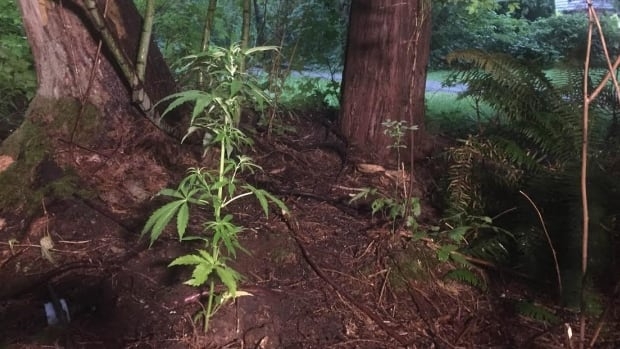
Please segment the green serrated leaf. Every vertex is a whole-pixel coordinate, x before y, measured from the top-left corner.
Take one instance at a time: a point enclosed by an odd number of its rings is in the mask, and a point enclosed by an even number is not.
[[[162,102],[167,100],[174,99],[168,106],[162,114],[161,117],[162,118],[174,109],[187,102],[194,100],[200,96],[204,92],[196,90],[187,91],[178,93],[169,96],[163,99],[155,105],[157,106]]]
[[[250,55],[256,52],[268,51],[271,50],[278,51],[280,47],[276,46],[256,46],[258,47],[254,47],[246,49],[243,53],[245,55]]]
[[[372,188],[360,188],[357,194],[353,195],[349,201],[349,205],[350,204],[360,199],[365,198],[369,195],[373,195],[376,193],[376,189]]]
[[[203,128],[202,127],[194,126],[192,126],[188,127],[188,128],[186,133],[181,140],[181,143],[184,143],[185,140],[195,132]]]
[[[159,191],[157,195],[164,196],[169,196],[177,198],[182,198],[184,197],[178,190],[169,188],[164,188]]]
[[[181,256],[175,259],[168,265],[169,267],[173,266],[184,265],[197,265],[206,262],[203,258],[199,256],[194,254],[189,254],[191,255],[187,255]]]
[[[239,80],[233,80],[230,84],[230,96],[235,96],[240,91],[243,86],[243,82]]]
[[[201,257],[205,262],[206,263],[213,265],[217,264],[217,262],[215,259],[208,251],[204,250],[200,249],[202,250],[198,250],[199,253]]]
[[[197,98],[193,109],[191,117],[192,123],[194,123],[194,120],[202,114],[207,106],[211,103],[213,97],[208,94],[203,94]]]
[[[180,240],[183,240],[188,223],[189,219],[189,207],[187,203],[188,202],[186,202],[181,205],[177,214],[177,229],[178,235]]]
[[[179,206],[183,204],[185,200],[179,200],[177,201],[171,202],[161,207],[154,212],[147,221],[141,233],[143,236],[146,232],[151,231],[151,240],[150,244],[152,245],[162,233],[164,229],[168,224],[176,212]]]
[[[371,205],[371,210],[373,215],[382,210],[386,204],[386,200],[383,198],[378,198],[374,200]]]
[[[452,253],[452,252],[457,250],[459,246],[453,245],[442,245],[437,251],[437,255],[439,260],[443,262],[447,261]]]
[[[185,284],[196,287],[203,285],[207,280],[210,275],[213,271],[214,267],[212,264],[199,264],[195,266],[195,267],[192,273],[192,278],[186,281]]]
[[[216,272],[223,284],[226,286],[232,297],[235,297],[237,289],[237,282],[239,278],[238,273],[232,269],[227,267],[216,267]]]
[[[167,204],[163,206],[159,209],[155,211],[154,215],[157,214],[157,218],[152,228],[151,237],[151,244],[158,238],[174,216],[178,209],[185,201],[183,200],[179,200]]]
[[[266,197],[265,196],[265,192],[261,190],[255,190],[254,193],[255,196],[259,202],[260,205],[267,218],[269,215],[269,205]]]

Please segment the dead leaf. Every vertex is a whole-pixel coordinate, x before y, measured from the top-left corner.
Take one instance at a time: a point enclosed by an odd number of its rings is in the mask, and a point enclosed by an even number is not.
[[[2,172],[6,170],[10,165],[14,163],[14,159],[10,156],[6,155],[0,155],[0,172]]]
[[[386,171],[384,167],[379,165],[373,164],[357,164],[356,169],[360,172],[368,174],[378,173],[382,173]]]

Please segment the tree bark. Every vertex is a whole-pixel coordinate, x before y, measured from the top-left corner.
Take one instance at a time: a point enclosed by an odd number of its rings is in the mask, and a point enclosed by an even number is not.
[[[260,46],[264,45],[265,41],[265,15],[265,11],[261,12],[260,7],[257,0],[253,0],[254,14],[255,23],[256,31],[256,35],[255,46]],[[264,1],[264,7],[266,7],[267,0]]]
[[[383,122],[389,119],[406,121],[408,126],[417,125],[420,129],[413,134],[407,145],[412,152],[416,150],[418,139],[424,135],[424,99],[426,71],[430,47],[430,0],[354,0],[351,5],[343,84],[342,105],[340,124],[341,130],[352,146],[368,153],[371,160],[383,162],[389,158],[390,152],[389,145],[393,142],[384,132]]]
[[[204,28],[202,41],[201,46],[201,51],[203,52],[207,51],[210,41],[211,33],[213,25],[215,12],[217,5],[217,0],[210,0],[209,3],[205,20],[205,24]]]
[[[242,7],[242,24],[241,41],[240,46],[242,50],[246,50],[249,46],[250,27],[251,9],[251,0],[243,0]],[[241,72],[245,72],[246,62],[245,56],[241,62],[240,69]]]
[[[166,165],[158,160],[168,151],[165,145],[170,143],[163,133],[153,126],[132,103],[129,83],[119,72],[118,66],[110,59],[109,52],[99,39],[99,33],[88,20],[83,1],[63,1],[19,0],[26,33],[33,53],[38,83],[38,90],[21,127],[5,141],[0,149],[0,158],[12,165],[0,167],[0,210],[20,208],[26,213],[32,213],[34,208],[27,205],[41,206],[40,199],[52,199],[62,196],[73,197],[79,193],[93,197],[111,212],[132,216],[156,192],[168,183],[171,175]],[[116,38],[129,60],[135,63],[142,20],[132,1],[118,0],[97,0],[97,7],[106,17],[107,27]],[[151,43],[144,86],[153,102],[175,92],[174,79],[155,45]],[[18,196],[9,191],[14,187],[21,188]]]

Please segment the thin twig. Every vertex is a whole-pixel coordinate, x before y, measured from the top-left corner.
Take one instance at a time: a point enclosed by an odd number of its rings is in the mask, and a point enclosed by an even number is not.
[[[88,83],[86,90],[81,97],[80,104],[80,109],[78,114],[76,117],[71,134],[70,139],[70,143],[74,143],[74,137],[80,121],[84,113],[86,106],[86,102],[92,90],[92,86],[93,86],[98,64],[100,60],[102,46],[103,42],[100,38],[97,48],[95,56],[89,78]],[[105,19],[107,16],[108,5],[108,1],[106,0],[104,10],[103,18]]]
[[[562,280],[556,251],[554,247],[541,212],[540,211],[532,199],[524,192],[520,190],[519,193],[525,197],[533,207],[537,214],[543,230],[552,254],[555,266],[557,280],[558,286],[559,298],[563,293]]]

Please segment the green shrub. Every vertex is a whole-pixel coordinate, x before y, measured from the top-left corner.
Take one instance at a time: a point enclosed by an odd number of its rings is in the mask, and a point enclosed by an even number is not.
[[[476,132],[464,139],[459,146],[448,149],[450,164],[447,173],[448,215],[456,218],[480,215],[502,218],[494,219],[494,223],[511,231],[512,238],[502,241],[495,238],[479,240],[470,238],[468,250],[473,248],[487,254],[487,258],[498,260],[496,256],[486,253],[494,246],[501,246],[508,256],[499,262],[506,262],[541,280],[553,277],[555,263],[550,257],[552,247],[557,253],[557,265],[564,276],[579,273],[581,260],[581,201],[579,189],[580,169],[582,99],[581,84],[584,70],[555,71],[553,82],[537,67],[507,56],[473,50],[455,53],[450,57],[468,69],[459,72],[460,81],[470,86],[466,94],[483,100],[498,114]],[[612,244],[617,226],[612,222],[618,214],[619,193],[617,144],[618,134],[614,125],[617,121],[617,103],[610,103],[611,99],[598,99],[590,114],[590,161],[588,177],[590,216],[590,247],[588,273],[588,283],[603,288],[616,281],[608,277],[617,265],[614,261]],[[563,300],[568,304],[572,304],[576,292],[581,290],[581,280],[562,276]],[[520,195],[520,191],[528,194],[543,214],[553,248],[545,239],[540,222],[529,203]],[[451,223],[457,226],[463,223],[457,220]]]
[[[3,42],[0,46],[0,96],[0,123],[9,128],[17,126],[22,118],[22,113],[25,109],[28,101],[34,94],[36,87],[36,78],[33,66],[33,62],[29,46],[24,34],[20,15],[13,0],[0,3],[0,42]]]
[[[285,82],[280,99],[280,104],[288,109],[307,110],[323,110],[327,108],[337,109],[339,105],[340,83],[319,78],[309,78],[303,77],[299,78],[289,77]]]
[[[433,26],[431,46],[431,66],[435,69],[446,66],[445,58],[450,52],[467,49],[474,49],[507,54],[517,59],[525,60],[543,67],[550,67],[559,62],[570,61],[582,62],[586,51],[588,18],[586,13],[553,16],[534,20],[518,19],[509,14],[499,14],[492,10],[482,10],[470,13],[465,10],[466,4],[457,3],[435,6],[433,14]],[[620,33],[617,16],[602,15],[601,20],[611,57],[620,52]],[[603,62],[601,44],[596,32],[593,39],[594,64],[600,66]]]

